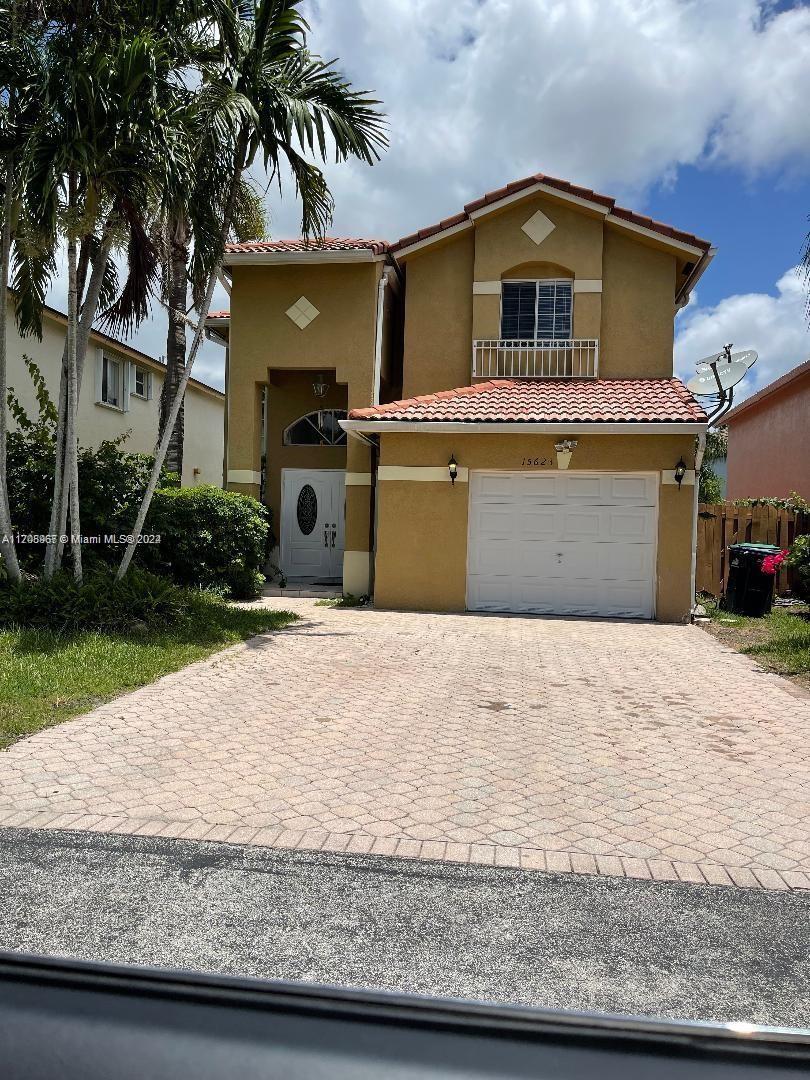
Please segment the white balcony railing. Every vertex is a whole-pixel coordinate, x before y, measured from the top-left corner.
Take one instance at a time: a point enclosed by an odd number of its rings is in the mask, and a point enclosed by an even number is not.
[[[598,339],[512,340],[506,339],[474,340],[472,373],[474,378],[595,378],[598,373]]]

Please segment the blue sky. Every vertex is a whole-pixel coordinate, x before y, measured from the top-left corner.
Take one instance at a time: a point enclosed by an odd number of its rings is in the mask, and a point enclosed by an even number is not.
[[[729,341],[759,350],[760,359],[742,390],[753,391],[810,356],[803,286],[796,275],[810,208],[810,4],[748,0],[453,0],[339,0],[306,0],[313,50],[335,58],[355,85],[372,90],[383,100],[390,124],[390,148],[377,166],[329,163],[325,170],[337,204],[332,234],[393,239],[457,211],[467,201],[510,180],[541,171],[614,195],[625,205],[708,238],[719,253],[676,323],[676,368],[688,378],[695,361]],[[299,233],[299,211],[286,183],[283,200],[273,187],[267,200],[271,234],[279,238]],[[135,336],[137,345],[158,356],[164,351],[165,323],[160,311]],[[208,343],[199,358],[198,376],[222,386],[223,353]],[[215,306],[227,306],[227,296],[218,293]],[[58,283],[52,298],[59,304],[61,287]]]
[[[806,180],[783,181],[778,173],[771,172],[756,178],[747,177],[739,168],[725,167],[701,168],[687,166],[680,169],[675,185],[652,189],[644,211],[661,220],[679,225],[712,241],[718,248],[717,255],[698,288],[701,303],[714,304],[730,294],[752,291],[769,291],[785,269],[799,262],[807,232],[810,209],[810,183]]]

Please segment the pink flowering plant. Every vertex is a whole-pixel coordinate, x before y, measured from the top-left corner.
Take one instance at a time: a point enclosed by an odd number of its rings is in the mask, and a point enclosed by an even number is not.
[[[810,533],[796,538],[790,549],[787,562],[792,571],[792,588],[795,595],[810,603]]]
[[[775,575],[788,556],[788,549],[784,549],[778,553],[768,555],[763,558],[761,565],[762,572],[771,575]]]

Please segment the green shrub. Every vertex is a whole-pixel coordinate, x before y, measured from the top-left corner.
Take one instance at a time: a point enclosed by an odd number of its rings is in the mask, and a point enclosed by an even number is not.
[[[704,460],[699,473],[699,493],[698,497],[700,503],[715,505],[722,502],[722,487],[721,480],[714,471],[709,463]]]
[[[256,499],[210,486],[179,488],[176,475],[164,471],[144,526],[144,534],[161,534],[161,543],[141,546],[135,558],[138,565],[186,586],[210,589],[239,600],[257,595],[265,581],[261,571],[271,538],[269,513]],[[117,566],[124,550],[120,544],[103,542],[104,538],[129,534],[155,459],[151,455],[126,453],[122,448],[128,435],[102,443],[98,448],[79,450],[79,483],[82,534],[95,540],[83,547],[83,563],[89,569]],[[17,428],[8,435],[8,488],[13,529],[20,534],[46,535],[49,527],[53,480],[56,413],[37,365],[26,360],[38,400],[38,419],[30,419],[11,388],[7,400]],[[45,546],[21,542],[16,548],[24,571],[38,572],[44,563]]]
[[[147,532],[160,534],[160,543],[142,547],[140,555],[151,570],[168,575],[181,584],[203,588],[226,588],[230,596],[241,600],[256,595],[265,580],[260,570],[265,558],[265,543],[270,526],[268,510],[255,499],[235,492],[227,492],[213,486],[206,485],[193,488],[162,489],[156,492],[149,515]]]
[[[70,574],[63,570],[50,579],[24,579],[20,585],[0,584],[0,627],[45,628],[61,632],[70,632],[86,629],[113,630],[133,630],[140,626],[169,625],[176,623],[189,611],[192,598],[170,581],[139,569],[131,569],[122,581],[117,582],[112,571],[102,570],[89,573],[81,586],[77,586]]]
[[[810,602],[810,535],[802,535],[794,540],[786,560],[794,572],[793,579],[793,591],[803,600]]]
[[[53,490],[56,413],[38,368],[29,358],[24,358],[34,385],[38,406],[38,417],[34,420],[27,415],[13,389],[9,389],[8,406],[17,426],[7,436],[7,474],[11,519],[15,532],[22,534],[44,535],[48,532]],[[153,459],[150,455],[128,453],[121,449],[129,435],[125,434],[115,440],[102,442],[97,449],[80,448],[79,453],[79,479],[82,534],[86,536],[126,535],[131,528],[151,471]],[[86,565],[113,564],[121,558],[121,547],[95,542],[85,547],[83,553]],[[24,570],[37,571],[44,562],[45,546],[21,542],[16,549]],[[160,485],[169,483],[172,475],[164,471]]]

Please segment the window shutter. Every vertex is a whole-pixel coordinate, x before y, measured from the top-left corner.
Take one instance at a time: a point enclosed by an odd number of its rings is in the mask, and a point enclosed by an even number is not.
[[[103,399],[102,394],[103,360],[103,350],[99,349],[96,352],[96,380],[95,397],[96,403],[102,403]]]
[[[152,400],[153,394],[153,375],[151,371],[145,373],[146,381],[146,396],[147,400]]]
[[[122,361],[119,368],[121,376],[120,401],[120,407],[123,412],[128,412],[130,405],[130,388],[132,380],[134,380],[134,364],[130,361]]]

